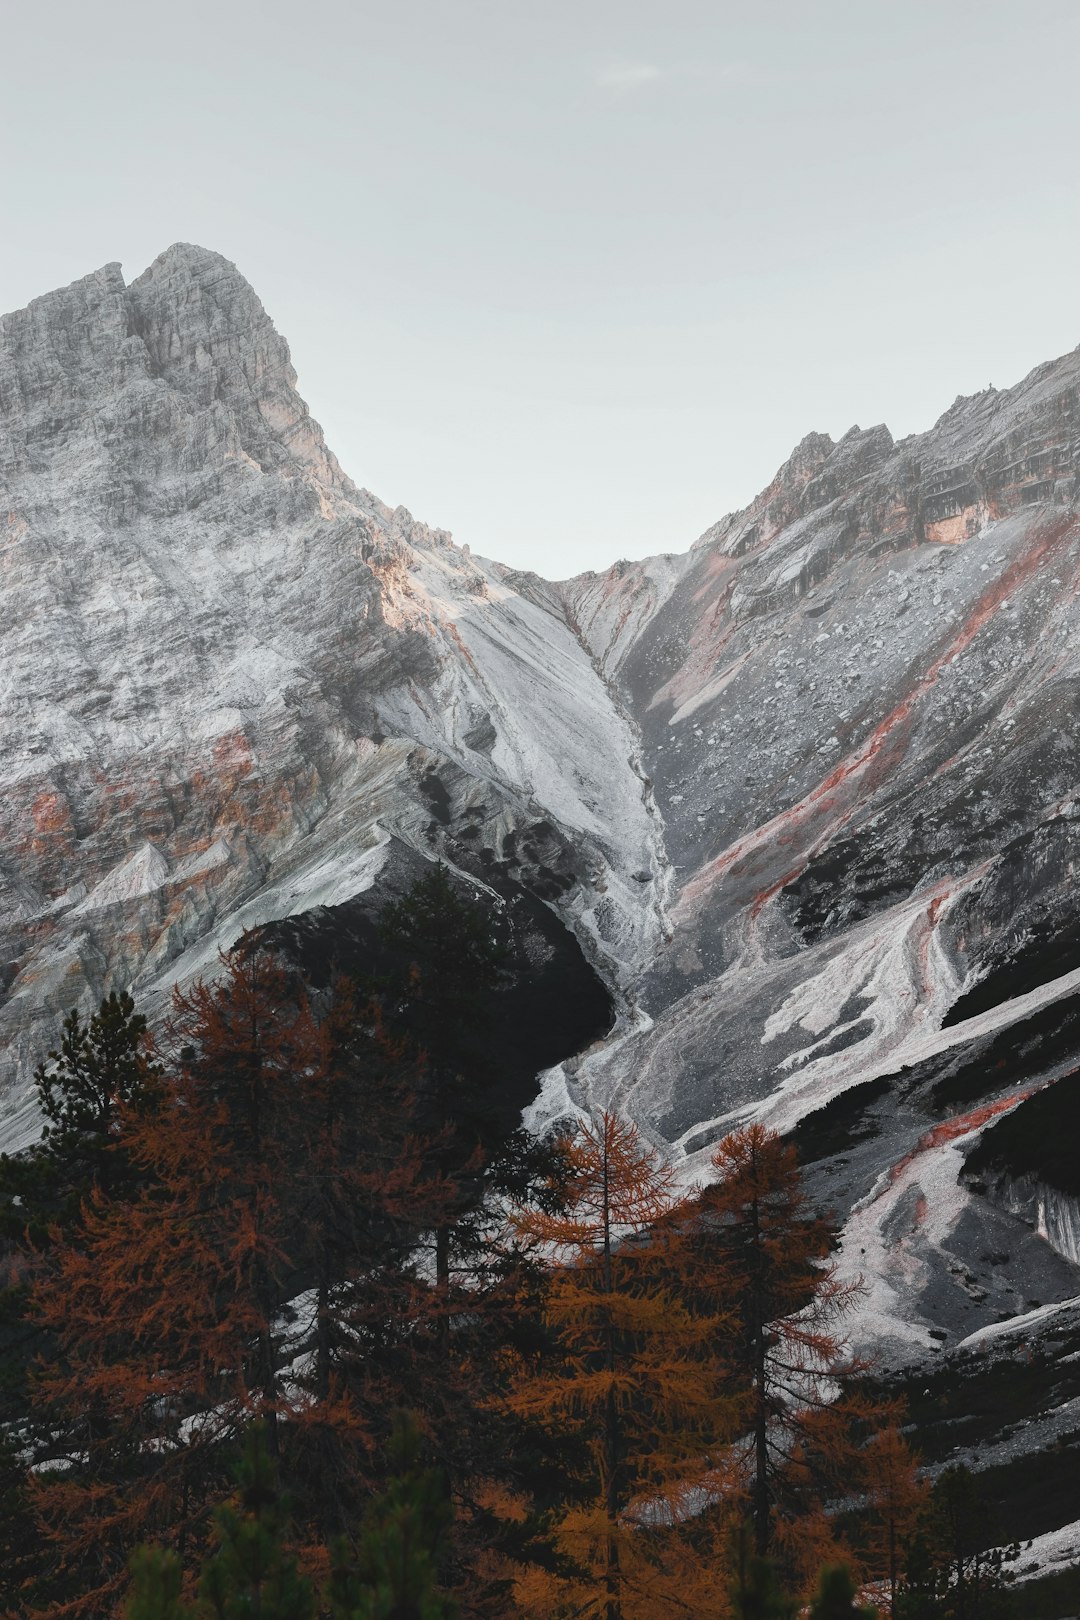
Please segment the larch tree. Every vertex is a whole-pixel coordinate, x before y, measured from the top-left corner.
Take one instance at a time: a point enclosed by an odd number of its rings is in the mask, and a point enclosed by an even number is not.
[[[18,1446],[0,1440],[0,1611],[24,1613],[31,1589],[45,1565],[39,1538],[33,1531],[33,1481],[26,1468],[26,1458],[51,1442],[50,1426],[43,1431],[29,1410],[34,1363],[51,1352],[54,1340],[30,1308],[31,1287],[58,1242],[71,1241],[81,1226],[84,1203],[99,1191],[117,1199],[131,1193],[142,1176],[129,1155],[122,1125],[133,1114],[144,1118],[160,1104],[161,1075],[145,1023],[128,994],[112,993],[87,1020],[75,1009],[65,1017],[59,1045],[35,1071],[37,1098],[45,1123],[40,1141],[17,1154],[0,1156],[0,1425],[5,1436],[19,1434]]]
[[[859,1448],[873,1414],[857,1382],[866,1367],[846,1346],[838,1329],[862,1291],[859,1282],[842,1282],[829,1262],[834,1233],[829,1221],[811,1211],[803,1191],[794,1150],[766,1128],[754,1124],[723,1139],[712,1158],[718,1179],[703,1192],[685,1249],[687,1295],[724,1301],[736,1319],[716,1341],[717,1361],[742,1405],[744,1497],[759,1558],[778,1550],[804,1580],[826,1559],[851,1556],[836,1540],[826,1507],[831,1495],[841,1495],[858,1470]]]
[[[39,1416],[52,1428],[51,1468],[35,1484],[41,1531],[51,1547],[55,1584],[72,1595],[48,1611],[57,1614],[109,1614],[127,1558],[148,1534],[179,1543],[205,1529],[207,1508],[222,1492],[227,1446],[256,1414],[264,1418],[269,1449],[277,1452],[277,1417],[299,1394],[281,1378],[282,1308],[296,1273],[297,1233],[290,1166],[301,1144],[309,1091],[325,1066],[325,1044],[305,1002],[294,998],[280,968],[248,940],[225,961],[223,979],[176,992],[166,1054],[172,1057],[163,1104],[154,1113],[129,1111],[122,1125],[126,1151],[145,1180],[131,1199],[112,1199],[98,1188],[71,1238],[56,1245],[34,1287],[35,1315],[59,1348],[37,1383]]]
[[[545,1310],[554,1335],[554,1351],[524,1363],[510,1403],[523,1416],[557,1425],[569,1453],[578,1446],[579,1476],[549,1515],[546,1562],[538,1557],[517,1582],[520,1611],[530,1616],[588,1616],[603,1620],[632,1620],[707,1612],[692,1605],[703,1575],[683,1528],[688,1494],[700,1481],[704,1456],[731,1416],[701,1351],[716,1327],[711,1316],[694,1316],[671,1284],[670,1244],[677,1242],[679,1195],[673,1171],[628,1122],[606,1113],[583,1130],[569,1148],[571,1171],[563,1212],[526,1211],[521,1229],[547,1253],[552,1265]]]
[[[929,1495],[929,1485],[919,1478],[917,1458],[895,1424],[890,1424],[869,1437],[862,1454],[862,1471],[869,1522],[868,1543],[868,1564],[875,1577],[886,1582],[890,1614],[895,1612],[898,1587],[903,1573],[906,1547],[916,1527]]]

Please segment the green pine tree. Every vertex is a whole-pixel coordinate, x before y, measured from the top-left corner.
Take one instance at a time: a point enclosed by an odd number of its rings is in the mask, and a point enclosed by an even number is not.
[[[378,931],[394,965],[383,986],[389,1025],[403,1034],[425,1059],[417,1124],[436,1144],[432,1158],[457,1191],[456,1203],[435,1231],[435,1270],[437,1285],[449,1304],[442,1339],[444,1351],[449,1350],[449,1320],[454,1283],[468,1277],[472,1291],[501,1267],[502,1256],[493,1260],[490,1239],[492,1202],[524,1202],[558,1183],[561,1159],[553,1144],[541,1142],[507,1121],[491,1041],[493,999],[503,978],[508,952],[493,899],[459,895],[445,866],[440,864],[413,885],[401,899],[382,908]]]
[[[400,1028],[425,1055],[430,1087],[431,1129],[450,1129],[458,1157],[469,1161],[478,1142],[488,1151],[505,1133],[485,1037],[490,1020],[490,996],[498,984],[507,953],[489,902],[458,896],[445,866],[440,863],[426,876],[413,884],[400,901],[387,904],[379,914],[379,934],[394,963],[388,981],[390,1023]]]
[[[856,1603],[857,1589],[850,1572],[845,1565],[832,1565],[824,1567],[820,1574],[818,1588],[810,1609],[809,1620],[877,1620],[877,1611],[868,1606],[861,1606]]]
[[[299,1574],[295,1558],[286,1545],[288,1519],[267,1441],[264,1424],[253,1425],[238,1472],[239,1488],[235,1501],[219,1509],[215,1517],[216,1551],[204,1566],[199,1585],[198,1620],[314,1620],[315,1604],[310,1583]]]
[[[452,1513],[444,1480],[437,1470],[423,1466],[421,1437],[415,1418],[405,1411],[395,1414],[388,1451],[389,1478],[385,1489],[370,1503],[361,1524],[356,1555],[351,1559],[346,1545],[340,1542],[335,1550],[330,1592],[332,1620],[456,1620],[458,1605],[439,1588],[439,1569],[448,1554]]]
[[[51,1227],[70,1227],[95,1185],[111,1196],[121,1196],[136,1175],[119,1140],[123,1108],[152,1109],[161,1097],[161,1071],[148,1051],[147,1022],[127,993],[109,994],[85,1024],[75,1008],[64,1019],[60,1044],[34,1072],[38,1103],[45,1122],[40,1141],[22,1154],[0,1156],[0,1238],[18,1244],[27,1233],[36,1246],[47,1242]]]
[[[197,1620],[196,1610],[184,1601],[181,1594],[183,1575],[181,1560],[176,1552],[156,1546],[144,1546],[137,1549],[131,1560],[132,1584],[125,1609],[125,1620]]]
[[[28,1594],[39,1571],[41,1552],[30,1491],[30,1477],[25,1460],[12,1436],[0,1431],[0,1614],[25,1612],[28,1605]]]

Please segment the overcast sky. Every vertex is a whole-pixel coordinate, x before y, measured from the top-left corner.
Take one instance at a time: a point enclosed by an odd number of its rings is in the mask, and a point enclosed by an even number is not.
[[[682,550],[718,516],[749,501],[804,433],[886,421],[897,436],[926,427],[962,392],[1003,385],[1080,342],[1080,97],[1076,90],[1080,11],[1073,0],[905,0],[897,5],[831,0],[655,0],[263,0],[8,5],[0,23],[0,309],[8,310],[117,258],[131,280],[172,240],[196,241],[236,261],[291,344],[301,390],[350,476],[485,554],[556,577],[659,550]]]

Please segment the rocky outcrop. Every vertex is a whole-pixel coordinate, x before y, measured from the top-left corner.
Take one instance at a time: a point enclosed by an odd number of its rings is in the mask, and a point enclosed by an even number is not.
[[[1080,1267],[1080,1199],[1030,1177],[1015,1178],[1000,1174],[983,1183],[986,1195],[1002,1208],[1017,1216],[1036,1231],[1055,1252]]]

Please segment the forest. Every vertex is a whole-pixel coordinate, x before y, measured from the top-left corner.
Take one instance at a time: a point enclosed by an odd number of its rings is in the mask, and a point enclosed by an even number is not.
[[[508,1125],[485,1032],[505,953],[486,902],[461,896],[438,867],[380,914],[389,968],[366,983],[333,976],[318,989],[253,933],[222,958],[216,977],[175,990],[169,1021],[154,1034],[128,994],[111,994],[89,1018],[70,1011],[36,1080],[45,1131],[36,1146],[0,1160],[0,1616],[47,1620],[502,1620],[677,1620],[677,1616],[991,1620],[1012,1613],[1008,1557],[976,1477],[960,1466],[924,1476],[904,1408],[844,1336],[859,1290],[832,1267],[835,1226],[805,1198],[794,1146],[755,1124],[718,1141],[708,1184],[687,1189],[662,1151],[624,1118],[602,1113],[545,1140]]]

